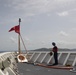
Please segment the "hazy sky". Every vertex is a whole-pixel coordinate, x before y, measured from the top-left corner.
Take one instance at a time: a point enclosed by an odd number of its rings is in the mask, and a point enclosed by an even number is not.
[[[31,49],[44,48],[42,47],[49,48],[53,46],[51,44],[54,40],[59,48],[76,48],[76,0],[0,0],[0,50],[17,50],[18,46],[17,47],[18,41],[18,34],[13,31],[12,32],[8,32],[8,30],[12,27],[16,25],[18,25],[18,19],[20,18],[22,19],[21,26],[21,33],[26,46],[27,50]],[[22,45],[21,43],[21,49],[24,49]]]

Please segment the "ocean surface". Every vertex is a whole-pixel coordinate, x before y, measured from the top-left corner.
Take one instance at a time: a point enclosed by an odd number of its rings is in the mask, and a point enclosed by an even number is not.
[[[55,69],[42,67],[40,66],[36,66],[32,64],[23,63],[19,63],[17,64],[18,66],[19,74],[22,75],[76,75],[76,72],[72,72],[69,70]]]

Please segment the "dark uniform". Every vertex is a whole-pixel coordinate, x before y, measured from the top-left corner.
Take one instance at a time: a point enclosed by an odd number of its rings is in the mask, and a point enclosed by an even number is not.
[[[58,50],[58,49],[55,43],[53,41],[52,45],[54,46],[52,50],[54,54],[54,58],[55,62],[53,65],[57,65],[58,63],[58,52],[57,54]]]
[[[54,65],[57,65],[58,63],[58,52],[57,54],[58,48],[56,47],[57,46],[53,47],[54,57],[55,62]]]

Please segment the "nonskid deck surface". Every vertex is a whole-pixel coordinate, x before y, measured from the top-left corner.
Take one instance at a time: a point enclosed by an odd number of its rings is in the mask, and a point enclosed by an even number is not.
[[[68,70],[66,70],[60,69],[62,70],[58,69],[55,69],[42,67],[31,64],[23,63],[18,63],[17,66],[18,64],[18,68],[20,75],[76,75],[76,73],[72,72]]]

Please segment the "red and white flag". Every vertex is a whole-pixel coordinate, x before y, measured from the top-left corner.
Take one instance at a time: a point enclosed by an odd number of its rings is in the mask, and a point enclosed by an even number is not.
[[[9,32],[14,31],[19,34],[20,34],[20,25],[19,25],[12,27],[9,31]]]

